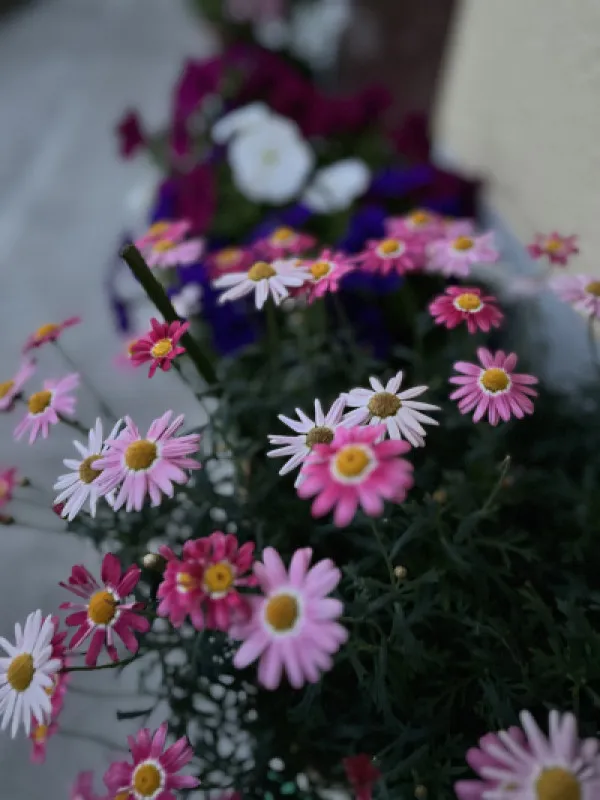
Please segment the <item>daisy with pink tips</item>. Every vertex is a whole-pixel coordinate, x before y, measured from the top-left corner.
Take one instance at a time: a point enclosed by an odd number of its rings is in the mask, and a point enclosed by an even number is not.
[[[276,260],[270,263],[263,261],[256,261],[247,272],[237,272],[223,275],[213,282],[213,288],[227,290],[220,295],[218,303],[222,303],[239,299],[254,292],[256,309],[261,310],[270,296],[275,304],[279,305],[290,293],[290,289],[299,288],[309,280],[311,276],[307,269],[298,266],[297,258]]]
[[[576,235],[564,236],[555,231],[548,234],[537,234],[534,238],[534,242],[528,245],[527,249],[530,255],[535,259],[546,257],[550,263],[565,266],[571,257],[579,253],[579,249],[576,243],[578,238]]]
[[[481,777],[483,769],[503,768],[503,759],[495,754],[502,754],[507,750],[498,733],[487,733],[480,739],[477,747],[470,748],[466,755],[466,760],[471,769]],[[462,780],[455,783],[454,788],[458,800],[483,800],[488,796],[484,793],[509,788],[500,781],[490,780]],[[504,733],[504,738],[511,740],[511,743],[520,748],[526,748],[526,737],[522,730],[516,726],[512,726]]]
[[[94,779],[94,775],[92,771],[85,771],[78,774],[70,790],[69,800],[109,800],[104,796],[102,797],[94,792],[93,785]]]
[[[189,328],[191,323],[176,321],[169,323],[161,323],[155,318],[151,318],[151,330],[134,343],[131,348],[131,356],[132,362],[136,367],[151,361],[148,376],[152,378],[158,368],[164,371],[170,370],[173,360],[178,356],[186,352],[185,348],[179,345],[179,341]]]
[[[500,350],[494,353],[484,348],[479,348],[476,353],[480,361],[480,365],[460,361],[455,363],[454,369],[462,375],[450,377],[450,382],[459,386],[450,396],[450,400],[458,400],[459,411],[464,415],[474,410],[473,421],[478,422],[486,416],[493,427],[501,421],[508,422],[513,415],[519,419],[535,411],[531,398],[537,397],[537,391],[531,387],[538,383],[538,379],[528,374],[519,374],[514,372],[517,362],[516,353],[507,354]]]
[[[427,253],[428,258],[427,267],[428,272],[437,272],[446,276],[467,277],[470,273],[471,267],[476,264],[496,263],[500,255],[494,245],[494,236],[492,231],[479,236],[462,234],[457,236],[441,239],[428,244]]]
[[[32,376],[36,369],[35,361],[26,358],[22,363],[13,378],[6,381],[0,382],[0,411],[8,411],[12,410],[15,401],[21,394],[22,389],[25,384]]]
[[[283,226],[276,229],[266,237],[257,241],[253,245],[254,252],[259,257],[268,260],[273,260],[285,257],[291,255],[298,255],[304,253],[316,244],[316,239],[309,235],[297,232],[291,228]]]
[[[591,276],[581,274],[577,275],[562,275],[551,279],[549,283],[550,287],[560,299],[571,305],[578,311],[590,317],[600,318],[600,280]]]
[[[490,295],[484,295],[479,288],[467,287],[449,286],[442,295],[437,296],[429,305],[429,311],[436,324],[443,325],[448,329],[452,329],[464,322],[470,334],[474,334],[479,330],[489,332],[492,327],[499,327],[503,319],[504,315],[496,305],[497,301],[495,297]]]
[[[322,297],[326,294],[338,291],[342,280],[346,275],[354,270],[354,265],[347,256],[342,253],[336,253],[330,250],[325,250],[314,260],[307,261],[303,264],[310,274],[311,278],[306,285],[308,304],[312,303],[316,299]]]
[[[57,341],[63,332],[68,328],[78,324],[82,321],[80,317],[70,317],[60,323],[47,323],[38,328],[27,340],[22,351],[25,353],[37,348],[48,342],[53,342]]]
[[[113,506],[116,511],[126,504],[126,511],[142,509],[147,494],[153,507],[161,504],[163,495],[173,497],[175,484],[185,484],[188,480],[187,470],[200,469],[200,464],[188,456],[198,452],[200,439],[199,434],[176,435],[184,423],[184,416],[180,415],[170,422],[173,411],[168,411],[151,424],[144,438],[129,416],[125,418],[125,428],[114,438],[106,440],[106,453],[94,463],[94,469],[103,471],[97,479],[96,487],[99,494],[107,494],[120,486]]]
[[[61,416],[72,417],[75,409],[76,400],[72,392],[79,386],[79,377],[78,373],[72,373],[59,380],[47,380],[43,382],[43,389],[31,395],[27,401],[27,414],[18,424],[14,431],[14,437],[17,441],[29,430],[29,444],[33,443],[41,433],[43,439],[48,438],[50,426],[58,424]]]
[[[66,625],[78,627],[68,644],[70,649],[76,649],[89,638],[90,642],[85,657],[85,664],[89,667],[95,666],[103,646],[114,663],[118,660],[115,638],[115,633],[130,652],[136,653],[139,646],[135,633],[146,633],[150,627],[150,621],[137,613],[144,607],[143,603],[127,602],[127,597],[132,594],[139,580],[141,571],[138,566],[132,565],[123,574],[118,558],[109,552],[103,559],[101,569],[101,586],[83,564],[74,566],[67,583],[62,582],[58,584],[83,600],[79,603],[67,602],[61,604],[60,608],[74,611],[65,619]]]
[[[411,449],[410,443],[400,440],[381,440],[385,432],[385,425],[348,428],[338,427],[331,444],[316,444],[302,469],[302,481],[297,490],[299,496],[304,499],[314,497],[311,511],[314,517],[321,517],[334,510],[334,524],[339,527],[346,527],[353,520],[359,505],[368,516],[377,517],[383,513],[385,500],[402,503],[413,484],[413,465],[401,457]]]
[[[444,235],[444,218],[440,215],[434,212],[422,209],[417,209],[406,215],[391,217],[385,220],[385,228],[386,236],[393,238],[398,237],[402,239],[405,237],[413,238],[418,236],[426,241],[430,241]]]
[[[204,250],[204,240],[200,238],[186,240],[185,238],[192,224],[187,221],[182,221],[159,221],[154,223],[144,236],[135,241],[135,245],[140,251],[149,266],[165,269],[188,265],[198,261]]]
[[[252,615],[249,621],[232,629],[229,635],[243,642],[234,657],[234,667],[242,669],[259,659],[258,682],[267,689],[273,690],[278,687],[285,673],[293,688],[299,689],[306,683],[318,683],[322,673],[330,670],[333,665],[332,657],[348,638],[347,630],[337,622],[343,611],[343,604],[338,600],[328,597],[341,580],[341,572],[330,559],[317,562],[311,568],[312,552],[310,548],[299,549],[292,556],[289,572],[274,547],[264,549],[262,561],[255,562],[254,572],[262,592],[261,596],[251,595]]]
[[[221,275],[236,272],[242,272],[249,268],[256,260],[251,250],[233,246],[229,246],[208,254],[205,259],[205,262],[210,278],[215,279]]]
[[[401,238],[397,237],[368,241],[366,250],[354,259],[354,263],[358,264],[364,271],[386,275],[395,272],[400,275],[419,270],[424,266],[425,256],[425,246],[423,240],[417,236],[405,236]]]
[[[169,747],[165,747],[169,727],[164,723],[152,734],[149,729],[143,729],[135,736],[127,737],[133,763],[126,761],[112,763],[104,776],[104,782],[109,792],[109,797],[121,800],[176,800],[178,790],[196,788],[200,782],[196,777],[177,774],[193,760],[193,751],[186,737],[182,737]]]
[[[17,468],[13,467],[12,468],[0,469],[0,509],[4,508],[12,500],[15,487],[21,483],[17,478]]]
[[[238,591],[240,587],[251,587],[256,585],[256,579],[248,573],[252,566],[254,554],[254,543],[246,543],[240,546],[235,535],[217,531],[206,537],[186,542],[183,548],[183,559],[178,559],[169,547],[160,547],[159,552],[167,561],[163,579],[158,589],[159,606],[157,610],[158,616],[168,617],[175,627],[180,627],[188,613],[195,630],[210,629],[228,631],[233,621],[248,618],[250,610],[249,599]]]

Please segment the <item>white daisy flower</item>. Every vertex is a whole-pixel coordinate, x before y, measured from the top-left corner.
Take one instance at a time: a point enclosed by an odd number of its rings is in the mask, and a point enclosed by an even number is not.
[[[290,456],[279,472],[280,475],[285,475],[303,463],[310,453],[313,445],[321,443],[328,444],[333,440],[335,430],[340,424],[345,406],[344,397],[340,397],[332,405],[328,413],[324,414],[321,403],[318,399],[314,402],[315,411],[313,420],[297,407],[296,412],[299,422],[284,415],[277,417],[298,435],[269,435],[269,441],[271,445],[277,445],[277,448],[268,452],[267,456],[273,458]],[[295,484],[299,483],[299,476]]]
[[[263,102],[253,102],[229,112],[222,116],[214,125],[211,132],[214,141],[219,144],[225,144],[231,139],[239,133],[262,121],[271,115],[270,109]]]
[[[11,736],[14,738],[22,722],[26,735],[31,733],[32,715],[39,724],[46,724],[51,716],[51,699],[48,691],[53,685],[53,678],[61,666],[61,659],[53,659],[51,641],[55,631],[51,615],[42,619],[42,612],[38,610],[28,616],[23,631],[19,623],[15,624],[15,645],[0,636],[0,646],[9,656],[0,658],[0,714],[2,718],[1,729],[6,730],[12,718]]]
[[[272,262],[258,261],[246,272],[239,272],[227,274],[219,277],[212,284],[215,289],[228,289],[219,298],[219,303],[235,300],[253,292],[255,293],[255,301],[257,309],[261,310],[270,294],[277,306],[289,295],[288,288],[296,288],[301,286],[312,277],[307,269],[298,266],[298,258],[279,259]]]
[[[348,158],[333,163],[317,171],[305,191],[301,201],[316,213],[333,213],[347,209],[356,199],[367,191],[371,178],[371,172],[368,166],[363,160],[356,158]]]
[[[347,427],[364,424],[385,424],[390,439],[405,439],[415,447],[424,446],[424,437],[426,432],[421,423],[433,425],[440,424],[435,420],[421,411],[439,411],[440,407],[411,399],[427,392],[428,386],[419,386],[399,392],[404,372],[401,371],[384,386],[377,378],[370,377],[371,390],[364,388],[356,388],[345,395],[346,404],[355,409],[344,416],[343,424]]]
[[[53,488],[61,493],[54,499],[54,504],[65,503],[60,516],[72,521],[79,512],[88,499],[90,515],[95,518],[97,501],[101,495],[98,491],[94,482],[102,472],[93,468],[94,462],[100,458],[106,451],[104,443],[102,421],[98,417],[95,427],[89,431],[87,447],[79,441],[74,440],[73,444],[81,456],[81,460],[67,459],[63,461],[64,465],[72,471],[59,477]],[[116,436],[121,425],[121,419],[116,424],[107,438],[111,439]],[[111,506],[114,492],[104,497]]]

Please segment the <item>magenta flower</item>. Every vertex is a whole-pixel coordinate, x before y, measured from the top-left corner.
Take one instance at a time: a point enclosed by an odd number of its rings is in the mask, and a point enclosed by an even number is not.
[[[570,304],[577,310],[591,317],[600,318],[600,280],[587,275],[580,274],[578,275],[562,275],[551,279],[550,286],[560,299]]]
[[[13,378],[4,382],[0,382],[0,411],[7,411],[12,410],[14,404],[14,400],[19,396],[24,385],[34,373],[36,368],[35,361],[31,360],[24,360]]]
[[[163,546],[159,551],[167,560],[164,576],[157,593],[160,602],[157,611],[160,616],[168,617],[175,627],[180,627],[188,613],[196,630],[211,629],[227,631],[234,620],[245,619],[250,615],[250,605],[247,597],[239,593],[238,588],[256,586],[255,577],[247,575],[253,563],[254,543],[245,543],[240,547],[234,535],[215,531],[210,536],[186,542],[183,547],[183,558],[179,560],[169,548]]]
[[[171,746],[165,749],[165,745],[168,728],[165,722],[153,734],[147,729],[143,729],[134,737],[128,737],[128,741],[133,763],[125,762],[113,762],[104,775],[104,782],[109,791],[109,797],[121,800],[139,800],[144,797],[150,800],[176,800],[175,791],[182,789],[191,789],[199,786],[199,780],[195,777],[176,774],[193,759],[193,751],[185,737],[180,738]]]
[[[367,243],[367,249],[355,259],[355,263],[361,266],[366,271],[387,275],[394,271],[401,275],[421,269],[424,265],[425,257],[425,244],[421,238],[413,236],[406,236],[402,238],[386,238],[382,240],[372,240]]]
[[[169,425],[173,411],[168,411],[152,422],[145,437],[141,436],[138,428],[129,417],[125,417],[125,426],[115,439],[106,439],[107,453],[94,462],[94,468],[103,472],[96,480],[99,494],[107,494],[120,485],[113,507],[116,511],[126,503],[126,511],[141,511],[147,493],[153,506],[160,505],[163,495],[173,496],[175,484],[186,484],[189,476],[183,470],[200,469],[200,464],[187,456],[198,451],[200,438],[198,434],[175,436],[184,423],[184,416],[180,415]]]
[[[224,274],[246,271],[252,264],[255,260],[253,254],[250,250],[239,247],[227,247],[206,255],[205,261],[209,278],[213,280]]]
[[[498,733],[489,733],[480,738],[478,746],[467,750],[466,760],[470,767],[481,777],[484,769],[503,768],[503,761],[501,754],[507,751]],[[498,781],[463,780],[455,783],[454,788],[458,800],[484,800],[484,792],[501,789],[503,785]],[[502,736],[509,739],[521,748],[526,747],[526,737],[520,728],[513,726]]]
[[[78,774],[75,781],[72,786],[70,791],[69,800],[109,800],[105,797],[101,797],[94,792],[93,787],[93,772],[89,771],[85,771]]]
[[[44,439],[48,438],[50,426],[59,423],[61,414],[68,417],[73,415],[76,402],[75,398],[71,393],[79,384],[79,375],[73,372],[60,380],[47,380],[43,382],[43,389],[31,395],[27,402],[28,411],[25,417],[19,422],[14,431],[14,439],[19,440],[27,430],[30,430],[29,444],[33,443],[40,433]]]
[[[393,238],[398,237],[402,239],[405,237],[420,237],[428,242],[444,235],[444,218],[437,213],[420,209],[418,209],[406,215],[388,218],[385,222],[385,231],[387,236]]]
[[[537,234],[534,239],[533,243],[527,246],[527,250],[533,258],[538,259],[545,256],[553,264],[566,265],[571,256],[579,253],[579,249],[576,244],[577,239],[577,235],[565,236],[561,236],[558,232],[554,231],[549,234]]]
[[[182,323],[178,321],[170,323],[161,323],[155,318],[151,318],[151,330],[135,342],[131,347],[131,360],[136,367],[151,361],[148,375],[149,379],[153,376],[158,368],[164,371],[170,370],[173,359],[187,351],[177,343],[189,328],[189,322]]]
[[[82,321],[80,317],[71,317],[60,323],[46,323],[36,330],[27,340],[23,348],[24,353],[39,347],[48,342],[56,342],[64,330],[78,324]]]
[[[537,391],[531,387],[539,382],[536,377],[526,374],[518,374],[513,372],[517,362],[517,356],[513,353],[507,355],[499,349],[495,354],[484,348],[478,348],[477,353],[481,366],[461,361],[454,364],[454,369],[462,375],[450,378],[450,382],[460,386],[450,396],[450,400],[458,400],[459,411],[464,415],[474,409],[473,422],[479,422],[485,415],[494,427],[500,420],[509,421],[513,415],[519,419],[534,412],[534,407],[530,397],[537,397]]]
[[[126,602],[126,598],[131,595],[139,580],[141,569],[133,564],[122,575],[120,561],[112,553],[107,553],[103,559],[101,569],[102,587],[82,564],[74,566],[67,583],[62,582],[58,584],[85,601],[81,603],[64,602],[59,608],[74,610],[65,620],[67,626],[77,626],[77,630],[70,640],[69,647],[75,649],[91,636],[85,659],[86,666],[95,666],[101,650],[104,644],[111,660],[116,662],[118,658],[114,635],[118,636],[130,652],[136,653],[139,647],[135,632],[144,633],[150,629],[150,621],[136,613],[144,607],[144,603]]]
[[[457,327],[461,322],[465,322],[469,333],[473,334],[480,330],[487,332],[493,327],[499,327],[504,315],[496,305],[496,297],[483,295],[479,288],[448,286],[443,295],[438,296],[429,304],[429,311],[436,323],[450,329]]]
[[[374,784],[380,779],[382,773],[373,763],[371,755],[362,753],[351,757],[344,758],[343,763],[347,778],[354,792],[355,800],[372,800],[372,793]]]
[[[402,440],[377,441],[385,434],[385,424],[360,427],[337,428],[331,444],[315,444],[301,471],[302,480],[296,491],[301,498],[316,497],[312,505],[313,517],[322,517],[334,509],[334,524],[342,528],[350,523],[360,505],[366,514],[374,517],[383,514],[384,499],[397,503],[403,502],[409,489],[413,486],[413,465],[401,457],[411,449],[410,444]]]
[[[258,682],[266,688],[273,690],[279,686],[284,671],[293,688],[299,689],[307,682],[316,683],[323,672],[331,669],[333,665],[332,657],[346,640],[349,633],[337,621],[343,612],[341,601],[327,597],[341,581],[341,571],[328,559],[320,561],[310,568],[312,553],[311,548],[301,548],[294,553],[288,573],[276,549],[267,546],[263,553],[263,561],[254,562],[254,572],[262,591],[262,596],[251,595],[252,615],[248,622],[232,627],[230,636],[244,641],[232,660],[236,668],[244,668],[259,659]]]
[[[312,278],[303,288],[307,288],[307,297],[309,304],[328,293],[339,291],[340,283],[344,276],[353,271],[354,267],[347,256],[342,253],[337,253],[325,249],[315,260],[311,260],[304,263]]]
[[[141,125],[137,112],[133,111],[128,111],[118,124],[116,130],[119,147],[119,152],[122,157],[126,159],[130,158],[141,148],[146,144],[146,138]]]
[[[17,468],[0,469],[0,509],[6,506],[12,500],[14,488],[19,484],[16,476],[17,474]]]
[[[427,269],[431,272],[438,272],[448,277],[452,276],[463,277],[468,276],[472,265],[497,262],[499,254],[494,245],[493,233],[489,232],[480,236],[459,235],[454,238],[447,238],[432,242],[427,248],[428,260]]]
[[[309,235],[297,232],[288,227],[279,227],[266,237],[257,241],[253,245],[253,249],[256,257],[268,260],[273,260],[303,253],[315,245],[316,239]]]
[[[204,247],[204,240],[199,238],[186,240],[185,238],[191,226],[187,220],[173,222],[161,221],[154,223],[143,237],[135,241],[135,245],[144,257],[149,267],[170,268],[191,264],[197,261],[203,253]]]

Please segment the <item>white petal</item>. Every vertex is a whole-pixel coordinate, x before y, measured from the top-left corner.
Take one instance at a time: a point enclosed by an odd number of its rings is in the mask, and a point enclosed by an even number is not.
[[[218,144],[225,144],[234,136],[246,130],[270,117],[271,113],[270,109],[262,102],[255,102],[234,110],[222,116],[212,128],[212,138]]]
[[[351,158],[336,162],[318,171],[302,196],[303,203],[313,210],[319,213],[329,213],[344,210],[350,206],[354,200],[365,192],[369,185],[371,174],[366,163],[358,159]]]

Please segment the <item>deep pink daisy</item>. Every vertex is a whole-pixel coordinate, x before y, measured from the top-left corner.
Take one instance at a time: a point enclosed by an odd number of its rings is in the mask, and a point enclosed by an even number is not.
[[[273,690],[279,686],[284,671],[293,688],[301,688],[306,682],[315,683],[319,680],[322,672],[330,670],[333,665],[332,657],[347,639],[347,630],[337,621],[344,611],[341,601],[327,597],[337,587],[342,574],[330,559],[323,560],[310,567],[313,551],[309,548],[298,549],[293,555],[288,572],[277,551],[270,546],[263,551],[263,561],[254,562],[254,572],[262,591],[262,596],[251,595],[252,615],[248,622],[233,627],[230,631],[232,638],[244,640],[234,657],[234,666],[244,669],[259,658],[258,680],[265,688]]]
[[[96,480],[99,494],[106,495],[120,485],[113,507],[115,511],[126,504],[126,511],[140,511],[148,494],[154,507],[160,505],[163,494],[172,497],[174,493],[174,484],[185,484],[189,480],[186,470],[199,469],[201,464],[187,456],[198,452],[200,439],[198,434],[175,436],[184,423],[184,416],[180,415],[169,425],[173,411],[168,411],[151,424],[144,438],[129,416],[125,418],[125,426],[115,439],[106,439],[107,452],[95,462],[94,468],[103,472]]]
[[[307,268],[312,278],[300,289],[307,292],[307,297],[309,304],[328,293],[338,291],[342,278],[353,270],[354,266],[348,257],[342,253],[337,253],[330,250],[324,250],[315,259],[304,262],[303,266]]]
[[[342,760],[348,781],[353,789],[355,800],[372,800],[372,794],[374,785],[381,777],[382,773],[373,763],[372,756],[362,753]]]
[[[450,329],[457,327],[460,323],[465,322],[469,333],[473,334],[480,330],[487,332],[493,327],[499,327],[504,316],[497,306],[497,299],[490,295],[485,296],[480,289],[469,287],[448,286],[442,295],[437,296],[429,305],[429,311],[436,323]]]
[[[550,286],[560,299],[570,304],[577,310],[596,319],[600,318],[600,280],[589,275],[578,274],[580,275],[561,275],[550,280]]]
[[[503,761],[497,757],[506,749],[497,733],[489,733],[480,738],[478,746],[467,750],[466,760],[470,767],[480,776],[485,769],[503,768]],[[501,782],[492,780],[462,780],[455,783],[454,788],[458,800],[483,800],[485,792],[503,788]],[[522,730],[515,726],[511,726],[506,733],[506,736],[520,747],[524,747],[526,743],[526,737]]]
[[[204,240],[199,238],[186,240],[186,236],[190,229],[191,223],[185,220],[179,221],[159,221],[154,223],[144,236],[135,241],[135,245],[141,252],[149,267],[166,268],[189,265],[199,260],[204,250]]]
[[[499,349],[495,354],[484,348],[479,348],[476,353],[480,361],[480,365],[460,361],[455,363],[453,368],[462,375],[449,378],[450,382],[460,386],[450,396],[450,400],[458,400],[459,411],[463,414],[470,413],[474,408],[473,421],[478,423],[486,414],[491,425],[497,425],[500,420],[508,421],[513,415],[520,419],[534,411],[534,407],[530,397],[537,397],[537,391],[531,387],[539,382],[536,377],[526,374],[518,374],[513,372],[518,360],[515,353],[506,354]]]
[[[105,797],[101,797],[93,791],[93,782],[94,776],[92,771],[86,771],[78,774],[71,788],[69,800],[109,800]]]
[[[20,396],[23,386],[35,372],[36,366],[34,361],[28,359],[23,361],[14,377],[6,381],[0,382],[0,411],[9,411],[13,408],[15,399]]]
[[[173,360],[178,356],[186,352],[185,348],[178,344],[179,340],[183,336],[190,326],[189,322],[184,323],[177,321],[170,323],[161,323],[155,318],[151,318],[151,330],[135,342],[131,347],[131,360],[136,367],[151,361],[148,377],[152,377],[158,368],[164,371],[170,370]]]
[[[385,229],[386,235],[392,238],[398,237],[401,239],[405,237],[419,237],[428,242],[444,235],[444,218],[440,215],[434,212],[422,209],[418,209],[410,213],[402,216],[391,217],[385,220]]]
[[[286,257],[286,256],[304,253],[316,244],[316,239],[309,235],[298,232],[288,227],[279,227],[266,237],[259,240],[253,244],[253,249],[256,257],[268,260],[273,260]]]
[[[227,631],[234,620],[248,617],[250,610],[248,599],[238,591],[239,587],[256,586],[256,578],[247,574],[253,563],[254,543],[245,543],[240,547],[234,535],[215,531],[210,536],[186,542],[183,547],[183,558],[179,560],[167,546],[158,550],[167,560],[164,576],[158,590],[159,605],[157,611],[160,616],[168,617],[175,627],[179,627],[188,614],[196,630],[211,629]]]
[[[34,332],[27,340],[23,349],[24,353],[41,346],[47,342],[53,342],[57,340],[65,329],[78,324],[82,321],[80,317],[71,317],[60,323],[48,323],[43,325]]]
[[[538,259],[545,256],[551,263],[565,266],[570,258],[570,257],[579,253],[579,249],[576,244],[577,239],[577,235],[563,236],[555,231],[548,234],[537,234],[534,238],[534,242],[527,247],[529,253],[533,258]]]
[[[200,782],[196,777],[176,774],[193,759],[193,750],[184,736],[165,749],[168,728],[165,722],[153,734],[147,729],[143,729],[134,737],[128,737],[128,741],[133,763],[125,761],[112,763],[105,774],[104,782],[109,791],[109,797],[121,800],[176,800],[175,790],[196,788]]]
[[[0,509],[6,506],[12,499],[15,486],[19,485],[19,481],[17,478],[17,468],[14,467],[0,470]]]
[[[47,380],[43,382],[43,389],[31,395],[27,402],[28,411],[25,417],[19,422],[14,431],[14,439],[19,440],[28,429],[30,431],[29,444],[33,443],[40,433],[44,439],[48,438],[50,426],[60,423],[60,416],[71,417],[74,413],[76,401],[74,396],[70,394],[79,384],[79,376],[76,372],[68,375],[60,380]]]
[[[387,275],[392,272],[396,272],[401,275],[419,270],[424,266],[425,258],[425,242],[419,237],[406,235],[402,238],[398,237],[369,241],[365,251],[355,258],[354,262],[367,271]]]
[[[138,115],[136,111],[131,110],[124,115],[117,125],[116,130],[118,141],[120,155],[126,159],[132,158],[134,154],[146,144],[146,137],[144,132]]]
[[[141,569],[134,564],[122,574],[120,562],[113,554],[109,553],[103,557],[101,572],[102,586],[98,583],[84,565],[75,565],[67,582],[59,585],[83,599],[83,603],[64,602],[59,608],[74,610],[65,620],[67,626],[77,626],[78,629],[70,640],[69,647],[74,649],[91,637],[85,660],[86,666],[95,666],[101,650],[104,644],[112,661],[118,660],[114,634],[118,636],[130,652],[136,653],[139,646],[135,633],[144,633],[150,629],[150,621],[136,613],[144,607],[144,603],[126,602],[126,598],[132,593],[139,580]]]
[[[315,444],[301,471],[302,481],[296,490],[301,498],[316,497],[312,505],[313,517],[322,517],[334,509],[334,523],[339,527],[349,525],[359,506],[370,516],[380,516],[383,512],[385,499],[399,504],[403,502],[409,489],[413,486],[413,465],[401,457],[411,449],[410,444],[403,440],[377,441],[385,435],[385,424],[361,427],[337,428],[331,444]]]
[[[246,249],[239,247],[231,246],[213,252],[207,255],[205,259],[205,263],[208,271],[209,278],[213,280],[224,274],[247,271],[254,261],[256,260],[253,253],[250,249]]]
[[[465,277],[469,275],[471,267],[475,264],[493,263],[498,260],[499,254],[494,245],[494,234],[490,232],[479,236],[462,234],[451,238],[445,238],[432,242],[427,249],[428,262],[427,269],[431,272],[438,272],[448,277],[452,276]]]

